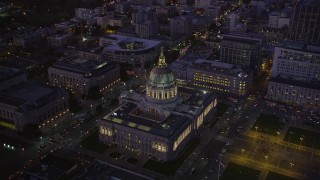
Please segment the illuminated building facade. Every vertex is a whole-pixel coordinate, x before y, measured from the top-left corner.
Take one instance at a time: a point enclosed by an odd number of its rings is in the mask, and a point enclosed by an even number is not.
[[[320,52],[319,47],[307,45],[303,43],[293,42],[286,42],[283,47],[275,47],[273,62],[272,71],[272,76],[275,77],[280,76],[302,81],[320,81]]]
[[[53,88],[45,86],[39,85],[25,85],[0,95],[0,126],[4,126],[13,130],[22,131],[26,124],[36,124],[41,128],[53,123],[64,115],[69,111],[68,106],[68,93],[60,88]]]
[[[319,99],[320,91],[320,61],[319,63],[320,54],[319,47],[315,46],[307,45],[303,43],[294,42],[288,41],[283,46],[275,48],[274,55],[272,70],[272,77],[269,82],[268,88],[268,92],[266,98],[278,102],[285,103],[291,105],[303,107],[304,109],[311,110],[320,111],[319,105],[320,105]]]
[[[197,87],[208,90],[231,94],[239,96],[245,95],[250,89],[252,85],[253,79],[253,74],[251,70],[241,68],[235,65],[213,61],[206,60],[200,59],[188,61],[189,60],[182,60],[175,62],[171,65],[171,68],[174,72],[178,83],[190,86]]]
[[[303,107],[305,109],[320,112],[320,83],[316,84],[306,83],[299,81],[294,80],[290,80],[278,77],[279,78],[271,78],[269,82],[268,91],[266,98],[273,101],[285,103],[291,105]]]
[[[99,138],[101,142],[111,145],[116,145],[121,149],[134,152],[151,158],[160,161],[169,161],[177,158],[186,147],[190,141],[198,135],[203,125],[210,117],[214,113],[217,102],[216,96],[212,93],[198,90],[193,88],[181,87],[177,87],[173,72],[168,68],[162,53],[160,54],[158,65],[151,72],[146,87],[146,93],[139,93],[132,91],[123,92],[119,98],[120,106],[114,110],[109,114],[101,119],[98,124],[99,128]]]
[[[120,80],[120,68],[116,63],[112,62],[103,62],[98,60],[73,56],[57,62],[52,65],[48,70],[48,75],[50,83],[54,86],[62,87],[75,93],[83,94],[87,95],[90,88],[94,87],[98,87],[100,91],[104,91]]]

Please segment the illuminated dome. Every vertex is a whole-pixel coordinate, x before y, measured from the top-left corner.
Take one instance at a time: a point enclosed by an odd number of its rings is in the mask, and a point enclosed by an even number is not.
[[[175,80],[174,75],[170,68],[168,68],[165,59],[162,48],[161,49],[161,53],[159,57],[159,61],[157,66],[152,69],[150,73],[149,79],[146,86],[146,91],[148,100],[161,103],[171,102],[171,100],[175,100],[176,98],[177,92],[177,88]]]

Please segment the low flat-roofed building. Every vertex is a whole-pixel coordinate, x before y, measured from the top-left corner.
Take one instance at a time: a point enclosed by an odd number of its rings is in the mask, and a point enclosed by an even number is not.
[[[153,68],[147,81],[145,92],[123,91],[119,98],[120,106],[98,121],[99,131],[99,138],[101,142],[111,145],[116,145],[123,150],[143,155],[159,161],[170,161],[176,159],[192,140],[196,138],[201,132],[204,123],[206,123],[215,111],[217,102],[217,98],[215,94],[190,87],[177,87],[173,72],[167,67],[163,53],[159,58],[159,62],[157,66]]]
[[[65,34],[57,34],[50,36],[47,37],[47,40],[48,46],[55,47],[63,47],[67,45],[71,42],[72,42],[73,36],[74,35],[67,33],[63,33]]]
[[[110,34],[112,35],[102,37],[100,38],[99,45],[104,47],[103,54],[103,59],[110,60],[117,62],[129,64],[139,65],[144,64],[153,64],[158,55],[160,51],[160,47],[161,43],[160,41],[150,40],[139,38],[125,36],[114,34]]]
[[[77,23],[72,21],[65,21],[58,23],[54,24],[54,28],[56,31],[60,31],[70,33],[74,33],[75,31],[75,29],[77,25]]]
[[[0,64],[0,92],[1,92],[6,89],[8,89],[15,85],[20,85],[18,84],[25,83],[27,80],[27,76],[25,72],[20,70],[8,67],[2,66]]]
[[[22,175],[19,176],[20,179],[44,179],[42,180],[48,179],[53,180],[68,179],[72,177],[72,172],[74,172],[77,168],[77,164],[61,157],[55,156],[51,154],[50,154],[38,162],[37,162],[32,166],[25,171],[24,171]]]
[[[26,47],[26,46],[45,38],[46,37],[54,33],[54,30],[51,28],[40,28],[35,30],[29,31],[20,32],[16,34],[15,34],[13,38],[13,42],[15,46]]]
[[[178,84],[186,85],[190,86],[197,87],[208,90],[215,91],[222,93],[228,93],[233,94],[239,96],[245,95],[250,89],[252,85],[253,81],[253,71],[249,69],[239,68],[241,67],[231,64],[223,63],[215,61],[206,60],[202,59],[190,60],[183,60],[177,61],[171,64],[171,68],[175,74]]]
[[[98,87],[100,91],[105,90],[120,80],[120,69],[118,65],[114,62],[103,62],[99,60],[73,56],[64,59],[53,64],[48,70],[48,75],[50,83],[54,86],[63,87],[68,90],[75,93],[88,95],[89,89],[93,87]]]
[[[26,124],[34,124],[39,126],[40,128],[52,123],[63,116],[69,111],[68,106],[68,93],[60,88],[54,88],[46,86],[40,85],[32,85],[26,84],[7,92],[0,94],[0,109],[1,125],[14,130],[22,131]]]
[[[76,56],[84,58],[100,60],[102,60],[102,53],[103,47],[92,45],[87,45],[87,46],[83,48],[79,47],[72,46],[68,46],[67,54],[70,56]]]
[[[272,100],[278,102],[284,103],[295,106],[298,106],[308,110],[316,111],[320,112],[320,86],[319,82],[317,83],[310,83],[287,79],[279,77],[275,77],[270,79],[268,87],[268,92],[266,98],[267,99]]]

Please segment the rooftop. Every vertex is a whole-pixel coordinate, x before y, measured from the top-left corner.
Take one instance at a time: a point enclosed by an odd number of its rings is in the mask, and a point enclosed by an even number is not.
[[[164,137],[168,138],[174,134],[176,130],[189,124],[190,124],[190,119],[188,119],[188,117],[180,115],[172,114],[168,116],[165,120],[160,123],[150,119],[140,116],[132,114],[133,111],[137,109],[138,106],[136,104],[129,102],[126,103],[119,107],[109,115],[105,116],[103,119],[107,121],[111,121],[118,124],[143,131],[154,134]]]
[[[26,84],[28,85],[23,85],[18,88],[15,89],[5,93],[1,94],[0,102],[11,105],[17,107],[28,102],[33,103],[39,102],[39,103],[39,105],[43,104],[41,103],[40,102],[44,102],[44,98],[48,101],[47,97],[56,93],[58,89],[50,87],[49,87],[42,85],[30,84]]]
[[[48,36],[48,39],[51,39],[49,38],[54,39],[61,39],[72,36],[73,35],[68,33],[64,33],[62,34],[61,32],[60,34],[56,34],[51,36]]]
[[[7,80],[17,76],[23,74],[24,72],[17,69],[12,68],[3,66],[0,65],[0,83]]]
[[[282,47],[294,50],[298,50],[307,52],[316,53],[320,53],[320,46],[308,45],[304,43],[293,41],[286,41],[282,46]]]
[[[192,61],[182,60],[175,62],[170,65],[171,69],[174,71],[178,69],[184,70],[193,69],[197,69],[201,71],[206,71],[212,73],[216,73],[223,74],[231,76],[237,76],[241,73],[247,74],[247,75],[251,74],[251,70],[247,68],[241,68],[235,65],[216,61],[200,59],[197,59]]]
[[[171,105],[167,107],[166,105],[162,106],[157,104],[150,103],[143,101],[144,94],[140,94],[135,92],[131,92],[129,97],[121,97],[126,100],[121,106],[116,109],[111,113],[103,118],[104,121],[110,121],[114,123],[118,124],[150,133],[163,137],[168,138],[172,136],[184,127],[188,126],[191,122],[191,120],[202,112],[202,108],[207,106],[213,99],[215,97],[213,93],[199,90],[193,88],[179,87],[178,92],[180,99],[175,102],[175,105]],[[151,117],[147,115],[143,114],[141,108],[147,107],[155,107],[162,110],[161,113],[165,115],[165,119],[160,121],[155,117]]]
[[[110,35],[101,37],[100,40],[108,40],[111,42],[107,45],[104,45],[107,49],[112,50],[125,51],[129,51],[144,50],[160,45],[161,42],[159,41],[145,39],[133,37],[125,36],[116,34],[112,34]],[[129,47],[128,45],[129,43]]]
[[[247,34],[239,33],[231,33],[223,35],[223,40],[237,41],[245,43],[257,43],[261,44],[262,42],[262,37],[261,35],[253,34],[245,33]]]
[[[117,66],[116,63],[112,62],[102,62],[98,60],[94,59],[85,58],[83,57],[72,56],[67,58],[66,58],[53,64],[50,68],[53,68],[62,70],[69,71],[80,74],[84,76],[89,77],[99,75],[102,73],[104,73],[113,69]]]
[[[278,83],[287,84],[295,86],[303,87],[311,89],[320,90],[320,82],[311,82],[311,83],[300,81],[295,80],[286,78],[278,77],[272,77],[271,79],[270,77],[270,82],[274,82]]]
[[[38,59],[36,58],[31,58],[33,59],[28,58],[17,57],[7,60],[1,62],[1,65],[17,69],[21,69],[26,70],[31,68],[39,64],[44,62],[44,60],[43,59],[38,61]]]

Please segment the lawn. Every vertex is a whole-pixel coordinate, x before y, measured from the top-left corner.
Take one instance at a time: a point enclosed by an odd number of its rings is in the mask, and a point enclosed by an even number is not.
[[[283,128],[284,123],[279,121],[279,119],[278,117],[274,115],[260,114],[260,115],[257,119],[253,126],[252,126],[251,130],[258,131],[267,134],[277,136],[279,131]]]
[[[227,167],[222,175],[220,179],[223,180],[255,180],[259,179],[260,171],[236,164],[232,163],[229,163]]]
[[[284,141],[287,141],[291,143],[298,144],[303,146],[312,147],[310,148],[320,149],[320,133],[310,131],[298,128],[292,127],[290,127],[287,132],[285,136]],[[302,142],[301,140],[302,137]]]
[[[143,168],[156,172],[163,174],[167,176],[174,175],[177,170],[188,156],[189,156],[194,149],[199,143],[199,139],[198,139],[191,141],[179,158],[173,161],[165,162],[158,162],[154,160],[148,160],[143,166]]]
[[[221,116],[226,112],[230,105],[224,103],[220,103],[220,101],[217,105],[217,109],[215,115],[215,116],[219,117],[223,117]]]
[[[113,152],[108,156],[115,159],[119,159],[121,157],[121,153],[120,153],[116,151],[114,152]]]
[[[297,179],[287,176],[280,174],[270,171],[267,176],[265,180],[297,180]]]
[[[211,130],[213,128],[216,123],[220,118],[218,117],[213,117],[212,119],[211,117],[208,123],[208,126]]]
[[[99,135],[98,128],[96,129],[80,143],[82,147],[83,148],[99,153],[103,153],[108,147],[108,146],[99,142]]]
[[[137,164],[138,160],[139,159],[133,158],[128,158],[127,161],[127,163],[134,165]]]

